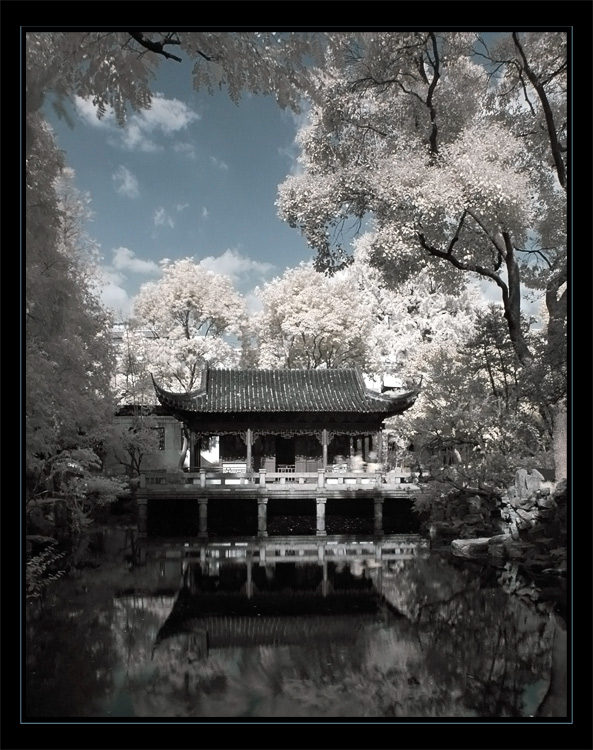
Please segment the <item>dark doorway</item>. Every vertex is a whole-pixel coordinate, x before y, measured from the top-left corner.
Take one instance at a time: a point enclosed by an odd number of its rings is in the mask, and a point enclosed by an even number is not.
[[[276,439],[276,462],[277,466],[283,466],[290,465],[294,466],[295,462],[295,441],[294,437],[290,438],[283,438],[278,436]]]

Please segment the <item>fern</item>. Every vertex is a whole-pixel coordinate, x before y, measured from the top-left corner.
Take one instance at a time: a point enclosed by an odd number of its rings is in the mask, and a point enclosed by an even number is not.
[[[64,575],[65,570],[53,570],[55,563],[67,554],[64,552],[56,552],[55,547],[56,542],[53,542],[36,555],[28,559],[26,563],[26,597],[32,599],[38,598],[42,596],[47,586],[60,578]]]

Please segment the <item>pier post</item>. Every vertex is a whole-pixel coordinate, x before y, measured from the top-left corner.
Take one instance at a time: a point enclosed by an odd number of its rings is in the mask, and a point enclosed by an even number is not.
[[[247,598],[251,599],[253,595],[252,565],[252,555],[248,551],[246,561],[247,571],[246,592]]]
[[[268,536],[267,527],[267,506],[268,498],[258,498],[257,502],[258,504],[258,536]]]
[[[199,510],[199,530],[198,537],[208,537],[207,524],[207,514],[208,498],[198,498]]]
[[[374,498],[374,533],[377,535],[383,535],[383,506],[384,498]]]
[[[321,498],[317,497],[316,500],[316,536],[326,536],[327,534],[325,526],[325,520],[326,498]]]
[[[318,468],[318,480],[317,484],[319,488],[323,488],[325,483],[325,470],[324,468],[320,468],[319,470]]]
[[[147,498],[137,498],[137,524],[138,532],[139,536],[147,536]]]

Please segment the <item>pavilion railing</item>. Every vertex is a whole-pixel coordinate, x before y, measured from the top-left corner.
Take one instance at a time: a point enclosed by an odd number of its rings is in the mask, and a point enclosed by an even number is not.
[[[143,472],[140,478],[140,488],[148,490],[175,486],[180,489],[191,488],[254,486],[264,487],[268,485],[274,486],[288,484],[296,489],[300,487],[311,489],[311,485],[321,488],[343,489],[354,488],[371,488],[379,486],[403,485],[402,489],[406,488],[404,483],[408,476],[382,472],[355,472],[351,471],[337,472],[328,467],[314,472],[289,472],[283,471],[269,472],[262,468],[258,471],[246,470],[242,471],[216,470],[211,469],[187,472],[158,470]],[[411,490],[415,485],[407,484]]]

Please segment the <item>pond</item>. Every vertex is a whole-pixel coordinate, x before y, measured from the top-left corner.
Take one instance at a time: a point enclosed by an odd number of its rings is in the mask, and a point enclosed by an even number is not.
[[[158,538],[138,539],[132,527],[95,532],[93,566],[74,570],[51,586],[41,612],[26,619],[24,720],[154,718],[222,721],[226,718],[330,719],[381,718],[566,716],[566,628],[555,601],[542,601],[541,592],[509,565],[498,569],[460,561],[429,549],[427,542],[414,533],[376,537],[364,534],[272,536],[268,537]]]

